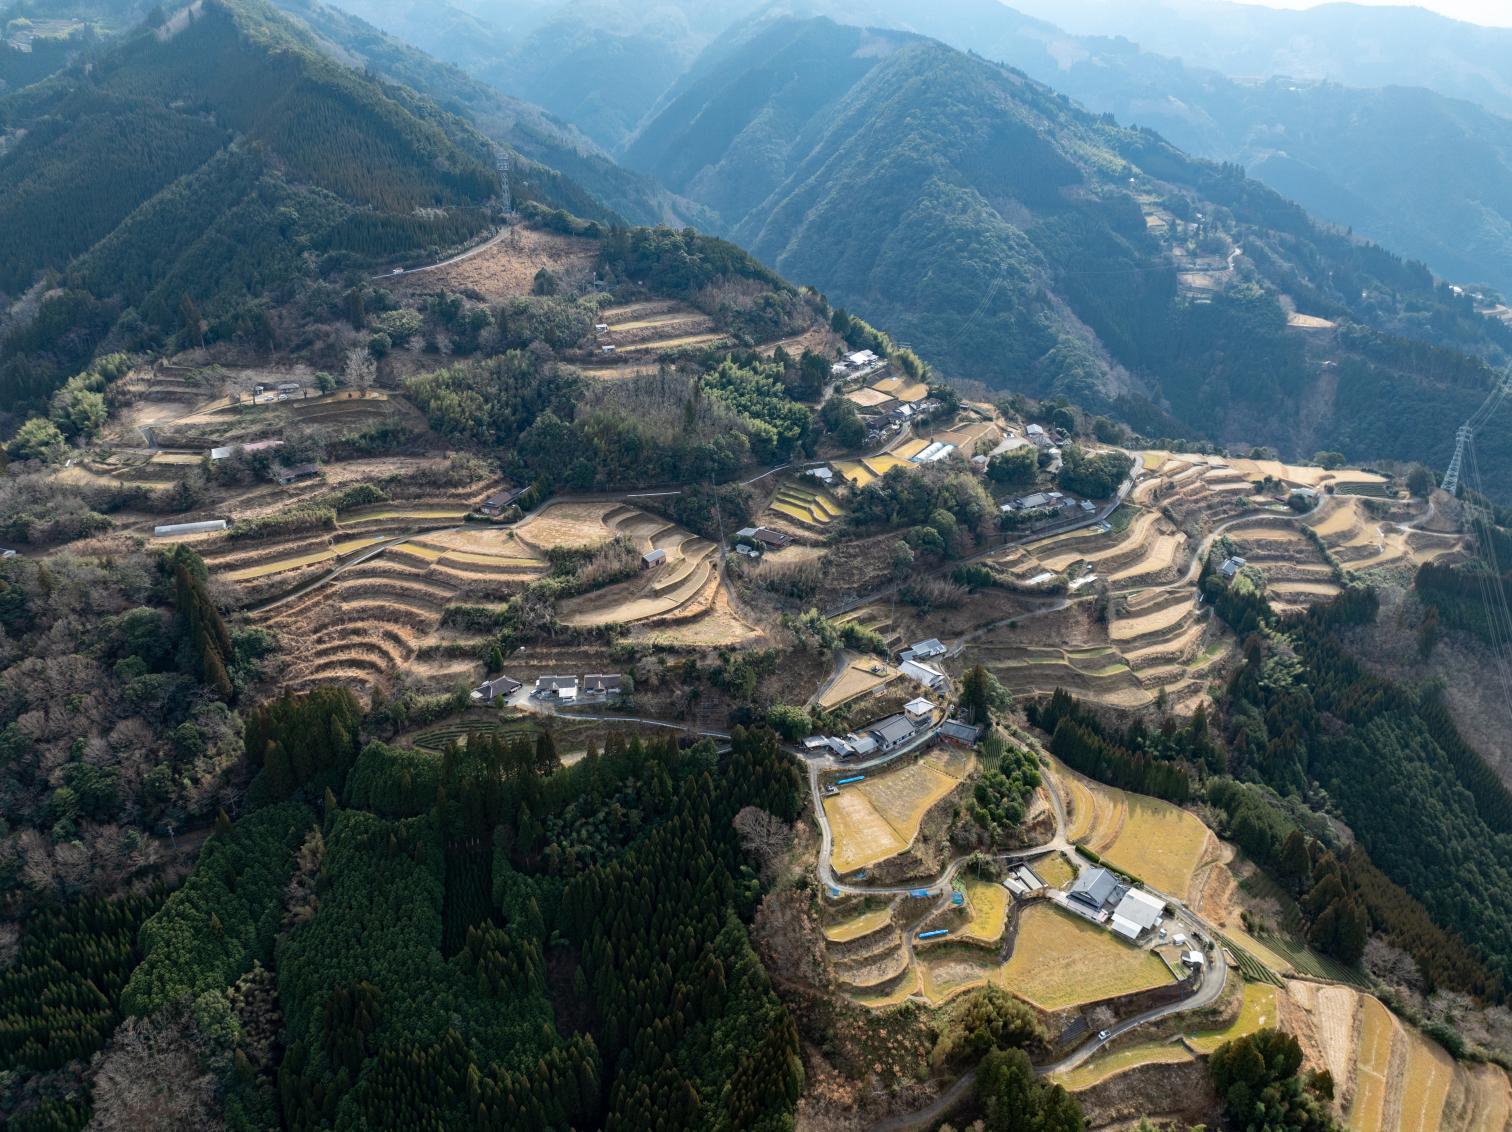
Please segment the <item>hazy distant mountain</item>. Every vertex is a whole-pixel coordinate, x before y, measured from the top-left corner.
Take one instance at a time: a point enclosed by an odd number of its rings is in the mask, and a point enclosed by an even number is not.
[[[1124,36],[1148,50],[1239,77],[1264,78],[1279,75],[1369,87],[1394,85],[1421,86],[1449,96],[1473,100],[1499,113],[1512,114],[1512,29],[1489,28],[1445,18],[1423,8],[1335,3],[1297,11],[1215,0],[1012,0],[1013,7],[1079,34]]]
[[[844,27],[822,20],[776,22],[740,44],[717,44],[627,152],[627,159],[716,210],[734,237],[788,277],[814,283],[835,301],[890,329],[951,375],[1041,394],[1055,392],[1119,413],[1140,427],[1249,439],[1308,453],[1319,447],[1441,460],[1452,437],[1415,429],[1410,420],[1432,404],[1453,420],[1480,398],[1492,377],[1482,365],[1422,351],[1396,335],[1502,355],[1512,336],[1439,287],[1422,267],[1316,226],[1301,210],[1236,170],[1194,160],[1151,133],[1121,128],[1018,73],[908,34]],[[1282,303],[1342,324],[1338,331],[1311,334],[1288,327]]]
[[[342,7],[505,92],[529,100],[566,119],[611,152],[617,152],[668,87],[704,47],[732,23],[760,7],[758,0],[543,0],[521,5],[513,0],[470,0],[453,4],[442,0],[342,0]]]
[[[772,0],[733,0],[717,5],[661,4],[646,12],[622,0],[545,0],[531,7],[474,1],[464,9],[409,0],[343,0],[496,87],[558,112],[617,155],[633,145],[637,164],[656,139],[641,137],[652,111],[719,64],[723,54],[776,18],[826,15],[841,23],[912,31],[1011,65],[1126,124],[1150,126],[1195,155],[1236,163],[1326,221],[1348,227],[1453,279],[1512,292],[1512,135],[1500,115],[1405,83],[1412,75],[1434,78],[1416,58],[1396,71],[1367,72],[1350,51],[1340,82],[1401,75],[1390,89],[1350,89],[1313,80],[1235,80],[1113,35],[1078,35],[993,0]],[[1226,5],[1198,5],[1185,26],[1177,14],[1158,19],[1151,4],[1109,9],[1073,2],[1065,15],[1083,26],[1135,30],[1140,11],[1169,44],[1178,25],[1205,51],[1225,37],[1197,33],[1211,8],[1270,28],[1269,16],[1299,16]],[[644,188],[621,192],[601,162],[585,167],[550,149],[521,147],[542,161],[565,170],[634,220],[648,220]],[[1434,17],[1428,22],[1457,58],[1494,59],[1505,37]],[[1329,18],[1303,22],[1321,42],[1331,34],[1364,35],[1361,11],[1339,5]],[[730,190],[752,199],[771,187],[748,180],[738,165],[706,174],[729,179]],[[1463,68],[1446,67],[1444,88],[1497,98],[1494,88],[1463,83]],[[1392,12],[1374,35],[1421,23],[1420,15]],[[1059,18],[1061,6],[1023,4]],[[1285,61],[1279,57],[1256,72],[1268,76]],[[780,130],[776,117],[758,128]]]

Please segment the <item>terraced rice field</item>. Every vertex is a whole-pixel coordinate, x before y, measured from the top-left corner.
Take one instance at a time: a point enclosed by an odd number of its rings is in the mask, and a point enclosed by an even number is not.
[[[700,333],[631,343],[617,347],[617,353],[624,354],[657,350],[667,350],[685,347],[701,346],[723,341],[725,337],[722,333]]]
[[[911,466],[909,460],[892,453],[888,453],[877,456],[856,460],[841,460],[833,461],[833,468],[859,490],[884,475],[889,470],[895,467]]]
[[[824,709],[832,709],[880,687],[898,677],[898,669],[873,657],[866,657],[851,661],[839,677],[815,702]]]
[[[875,382],[869,387],[903,403],[914,403],[924,399],[928,393],[927,384],[902,376],[893,376]]]
[[[1156,890],[1183,900],[1200,863],[1215,847],[1211,832],[1192,814],[1159,800],[1119,791],[1121,805],[1106,812],[1113,814],[1122,812],[1116,828],[1106,828],[1088,838],[1089,846],[1115,866],[1137,877]]]
[[[920,994],[933,1006],[939,1007],[961,993],[986,985],[995,978],[998,966],[991,956],[978,948],[962,946],[947,943],[928,948],[919,953],[916,964]]]
[[[1387,1076],[1391,1068],[1392,1048],[1395,1040],[1397,1025],[1390,1013],[1378,1000],[1368,996],[1362,1002],[1358,1055],[1354,1096],[1348,1112],[1349,1126],[1361,1132],[1382,1132],[1385,1128],[1386,1104],[1389,1087]]]
[[[842,875],[903,853],[914,841],[927,810],[962,784],[974,760],[968,755],[937,750],[907,766],[868,776],[864,782],[842,788],[839,794],[823,799],[825,814],[830,823],[834,840],[832,862],[835,872]]]
[[[785,482],[779,489],[769,507],[773,511],[805,526],[822,528],[832,523],[844,513],[842,507],[828,491],[814,483],[801,478]]]
[[[557,612],[564,624],[580,626],[656,622],[666,619],[692,619],[707,611],[719,586],[716,545],[672,524],[622,505],[606,513],[603,519],[615,533],[630,538],[643,553],[654,547],[666,551],[666,562],[643,571],[636,577],[560,603]]]
[[[1069,801],[1068,838],[1093,850],[1116,867],[1138,877],[1151,888],[1183,900],[1201,863],[1217,850],[1216,839],[1197,817],[1168,803],[1101,784],[1074,773],[1057,761],[1053,765]]]
[[[1512,1084],[1503,1070],[1491,1064],[1456,1063],[1438,1044],[1391,1014],[1379,1000],[1345,986],[1289,982],[1283,1017],[1288,1029],[1296,1029],[1317,1068],[1326,1068],[1335,1076],[1336,1094],[1346,1101],[1345,1124],[1358,1132],[1503,1132],[1512,1110]]]
[[[965,879],[962,884],[966,897],[969,919],[956,934],[964,938],[992,942],[1001,938],[1006,925],[1008,902],[1008,891],[999,883],[972,877]]]
[[[1129,1046],[1109,1053],[1093,1057],[1067,1073],[1053,1075],[1051,1079],[1070,1092],[1080,1092],[1131,1069],[1150,1064],[1179,1064],[1194,1060],[1193,1054],[1177,1041],[1157,1042],[1152,1041]]]
[[[865,936],[886,926],[891,923],[891,908],[883,907],[825,927],[822,933],[827,941],[834,943],[844,943]]]
[[[1022,912],[1012,955],[993,980],[1047,1011],[1060,1010],[1171,984],[1174,980],[1164,962],[1150,952],[1126,944],[1106,930],[1045,902],[1028,904]]]
[[[1240,1013],[1232,1023],[1219,1029],[1199,1031],[1187,1035],[1187,1042],[1200,1053],[1211,1053],[1226,1042],[1249,1034],[1263,1028],[1277,1026],[1279,1016],[1279,988],[1267,983],[1246,982],[1243,991],[1243,1003]]]
[[[930,445],[928,440],[917,438],[912,438],[902,442],[892,449],[892,454],[904,460],[910,460]]]
[[[227,571],[219,575],[226,580],[233,582],[250,581],[280,573],[332,561],[347,554],[366,548],[383,539],[381,534],[335,541],[327,548]]]
[[[383,507],[375,509],[365,509],[344,513],[338,521],[341,526],[372,522],[432,522],[436,521],[461,522],[469,512],[470,508],[460,505],[450,506]]]
[[[886,393],[873,387],[862,387],[846,394],[846,399],[860,408],[870,408],[887,403],[895,399],[890,393]]]

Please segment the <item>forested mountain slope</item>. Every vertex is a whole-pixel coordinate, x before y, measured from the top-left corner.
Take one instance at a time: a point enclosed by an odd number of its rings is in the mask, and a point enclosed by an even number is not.
[[[779,15],[828,16],[843,23],[911,31],[1017,68],[1098,112],[1111,112],[1124,125],[1152,128],[1194,156],[1243,165],[1253,177],[1306,207],[1315,217],[1352,230],[1461,284],[1483,283],[1506,292],[1512,281],[1512,122],[1481,105],[1446,96],[1426,86],[1405,85],[1405,70],[1371,88],[1261,73],[1259,78],[1234,79],[1109,35],[1076,35],[993,0],[962,0],[940,5],[918,5],[905,0],[779,0],[753,17],[752,28]],[[678,89],[697,76],[696,70],[681,80]]]
[[[547,168],[530,172],[538,180],[554,171],[567,177],[589,195],[577,200],[570,199],[570,188],[557,188],[564,207],[588,219],[609,219],[604,208],[634,224],[704,225],[707,214],[691,202],[676,198],[651,179],[618,165],[581,131],[530,103],[518,100],[401,41],[353,15],[315,0],[277,0],[280,8],[307,27],[319,45],[339,61],[370,70],[389,81],[404,84],[434,99],[439,105],[470,120],[482,134]]]
[[[818,20],[774,23],[706,65],[642,132],[626,159],[716,209],[734,237],[788,277],[802,279],[899,335],[951,375],[1040,394],[1054,392],[1118,413],[1152,436],[1204,434],[1302,452],[1338,447],[1356,457],[1446,461],[1453,431],[1417,428],[1425,409],[1462,420],[1493,380],[1484,363],[1441,349],[1448,346],[1499,362],[1512,336],[1433,280],[1427,269],[1313,223],[1303,211],[1233,168],[1194,160],[1152,133],[1121,128],[1016,72],[906,34],[849,28]],[[1287,323],[1292,307],[1324,321],[1312,332]],[[1509,465],[1498,455],[1495,476],[1505,485]]]
[[[130,349],[158,333],[188,327],[192,334],[266,333],[266,298],[297,278],[457,245],[487,228],[499,185],[492,148],[475,130],[422,97],[330,61],[274,10],[254,1],[203,0],[131,35],[84,70],[75,67],[0,101],[0,294],[15,300],[45,276],[59,285],[12,310],[0,346],[0,405],[13,412],[39,403],[66,377],[80,370],[114,327],[118,343]]]

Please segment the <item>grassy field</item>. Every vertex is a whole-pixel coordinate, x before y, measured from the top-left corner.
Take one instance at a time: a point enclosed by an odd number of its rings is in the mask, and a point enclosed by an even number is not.
[[[1173,1042],[1146,1042],[1123,1048],[1114,1052],[1091,1058],[1068,1073],[1055,1075],[1052,1079],[1070,1092],[1085,1090],[1120,1073],[1139,1066],[1151,1064],[1177,1064],[1193,1060],[1193,1055],[1180,1044]]]
[[[1013,954],[996,976],[1001,985],[1046,1010],[1058,1010],[1170,984],[1174,981],[1166,965],[1152,954],[1126,944],[1096,925],[1042,902],[1030,905],[1022,912]]]
[[[1031,868],[1049,887],[1062,888],[1074,881],[1077,870],[1058,852],[1031,862]]]
[[[823,800],[834,838],[832,861],[835,871],[842,874],[872,865],[904,851],[913,843],[926,811],[958,786],[966,774],[943,752],[934,752],[911,765],[877,775]]]

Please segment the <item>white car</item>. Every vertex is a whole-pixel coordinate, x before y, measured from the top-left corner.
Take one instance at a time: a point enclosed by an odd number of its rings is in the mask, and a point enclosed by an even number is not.
[[[1106,1029],[1099,1031],[1097,1036],[1097,1040],[1099,1043],[1106,1042],[1110,1036],[1110,1031]]]

